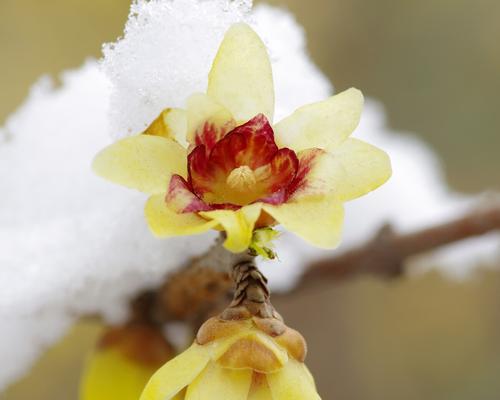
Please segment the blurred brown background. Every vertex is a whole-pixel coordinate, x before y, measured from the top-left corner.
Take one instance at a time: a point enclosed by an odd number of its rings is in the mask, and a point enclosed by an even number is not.
[[[391,127],[417,133],[433,146],[442,158],[449,181],[455,189],[471,192],[500,188],[500,117],[498,95],[500,91],[500,2],[496,0],[349,0],[275,0],[269,2],[289,7],[307,30],[312,57],[332,79],[338,90],[354,86],[385,103]],[[310,344],[309,363],[318,381],[320,391],[326,400],[423,400],[498,400],[500,396],[500,273],[482,271],[466,282],[452,282],[434,274],[389,283],[367,278],[326,288],[278,305],[290,324],[303,332]],[[24,99],[31,84],[43,73],[56,74],[64,69],[78,67],[87,56],[100,56],[100,44],[120,36],[128,12],[129,0],[0,0],[0,88],[0,121],[4,120]],[[85,353],[91,346],[99,328],[91,324],[82,324],[40,361],[31,375],[0,396],[4,400],[48,399],[55,400],[75,400],[79,370]]]

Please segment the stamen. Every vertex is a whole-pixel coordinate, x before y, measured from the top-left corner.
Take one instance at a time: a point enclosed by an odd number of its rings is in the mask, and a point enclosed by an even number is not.
[[[254,171],[250,167],[246,166],[241,166],[231,171],[229,175],[226,180],[226,182],[230,188],[240,192],[244,192],[250,190],[254,188],[257,182]]]

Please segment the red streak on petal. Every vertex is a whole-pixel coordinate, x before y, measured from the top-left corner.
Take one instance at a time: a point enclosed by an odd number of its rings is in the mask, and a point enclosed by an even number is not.
[[[195,146],[204,145],[206,146],[207,150],[209,150],[216,144],[219,139],[218,135],[219,131],[216,126],[212,122],[206,121],[201,127],[196,130],[195,137]]]
[[[324,150],[314,148],[301,152],[299,159],[299,164],[297,173],[295,178],[287,188],[287,197],[289,198],[297,192],[306,188],[308,183],[308,176],[310,172],[314,167],[315,162],[318,157],[324,154]]]
[[[180,213],[184,213],[204,211],[208,211],[212,209],[210,206],[205,203],[193,193],[187,181],[179,175],[173,175],[170,181],[168,190],[165,201],[171,208]]]
[[[294,180],[299,168],[299,161],[295,152],[287,148],[282,148],[276,153],[271,162],[271,176],[269,182],[271,185],[269,189],[273,192],[280,190],[290,185],[290,183]]]
[[[198,196],[202,196],[206,192],[210,191],[210,187],[213,185],[214,177],[211,172],[209,166],[209,162],[206,149],[204,145],[197,146],[189,155],[188,158],[189,183],[193,190]]]
[[[266,192],[272,194],[261,200],[276,205],[284,202],[289,198],[287,189],[294,180],[297,174],[299,167],[299,160],[295,152],[287,148],[283,148],[276,153],[271,162],[267,177],[261,183],[266,186]]]
[[[234,121],[229,121],[222,125],[218,125],[210,120],[206,120],[196,131],[195,136],[194,146],[204,145],[207,152],[210,152],[215,145],[220,140],[229,132],[234,128]]]

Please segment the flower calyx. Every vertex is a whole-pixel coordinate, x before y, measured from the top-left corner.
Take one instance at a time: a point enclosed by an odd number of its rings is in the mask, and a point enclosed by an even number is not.
[[[283,350],[297,361],[304,362],[307,352],[307,346],[304,338],[299,332],[285,325],[282,319],[253,317],[240,320],[227,320],[220,317],[213,317],[204,323],[197,333],[196,343],[203,346],[216,342],[232,339],[218,360],[222,365],[228,368],[247,368],[266,373],[282,367],[280,354]]]

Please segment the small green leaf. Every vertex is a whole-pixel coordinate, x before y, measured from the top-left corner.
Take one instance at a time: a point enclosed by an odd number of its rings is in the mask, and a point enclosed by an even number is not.
[[[250,251],[253,255],[259,255],[266,259],[275,259],[277,256],[273,248],[274,247],[272,241],[279,236],[279,232],[269,227],[257,229],[253,232],[252,239],[251,243],[249,247]]]

